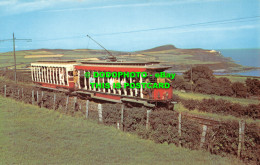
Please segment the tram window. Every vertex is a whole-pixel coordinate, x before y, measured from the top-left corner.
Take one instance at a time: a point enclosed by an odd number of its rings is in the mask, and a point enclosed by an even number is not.
[[[149,76],[149,79],[150,83],[157,83],[157,78],[155,77],[155,73],[151,74],[154,76]]]
[[[68,71],[68,76],[73,76],[73,71]]]

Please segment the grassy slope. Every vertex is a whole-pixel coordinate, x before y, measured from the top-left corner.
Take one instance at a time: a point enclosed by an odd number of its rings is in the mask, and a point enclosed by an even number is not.
[[[255,99],[251,99],[239,98],[224,96],[211,95],[198,93],[194,93],[186,92],[184,93],[178,90],[174,90],[174,92],[172,93],[179,95],[181,98],[186,99],[192,99],[201,100],[205,98],[206,99],[214,98],[217,99],[221,99],[233,102],[234,103],[239,103],[243,105],[254,104],[258,104],[260,103],[259,100]]]
[[[63,115],[57,112],[45,109],[39,109],[38,107],[17,102],[13,100],[4,98],[0,96],[0,164],[89,164],[176,164],[240,164],[239,162],[226,158],[224,158],[201,151],[191,151],[186,149],[178,148],[173,145],[157,144],[148,140],[143,140],[131,134],[121,132],[113,128],[97,124],[92,121],[87,121],[81,118],[77,118]]]

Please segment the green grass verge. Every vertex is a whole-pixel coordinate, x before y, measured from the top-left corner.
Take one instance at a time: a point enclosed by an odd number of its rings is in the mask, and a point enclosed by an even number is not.
[[[185,92],[185,93],[178,90],[174,90],[174,92],[173,93],[178,95],[180,97],[184,99],[193,99],[198,100],[214,98],[215,99],[221,99],[229,101],[234,103],[238,103],[243,105],[254,104],[259,104],[259,100],[255,99],[251,99],[239,98],[224,96],[210,95],[206,94],[196,93]]]
[[[161,144],[156,144],[149,140],[140,139],[136,136],[131,134],[122,132],[114,128],[98,124],[94,121],[64,115],[58,112],[46,109],[41,109],[37,107],[19,102],[8,98],[4,98],[0,96],[0,164],[215,164],[241,164],[238,161],[230,158],[224,158],[201,151],[191,151],[187,149],[179,148],[173,145]]]

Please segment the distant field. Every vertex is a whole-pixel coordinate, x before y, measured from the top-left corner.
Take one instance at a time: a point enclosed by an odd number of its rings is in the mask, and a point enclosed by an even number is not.
[[[48,49],[44,50],[38,49],[40,50],[36,50],[18,51],[16,52],[16,56],[17,68],[23,68],[27,65],[30,65],[31,62],[33,62],[46,59],[47,58],[50,60],[69,59],[80,59],[91,58],[102,57],[106,55],[103,51],[93,50],[82,49],[81,51],[77,50],[65,50],[67,49],[62,50]],[[0,68],[2,67],[6,67],[13,68],[14,62],[13,52],[8,52],[4,53],[0,53]]]
[[[37,108],[38,107],[17,102],[11,99],[7,99],[0,96],[0,164],[183,164],[188,165],[199,164],[197,165],[206,164],[218,165],[233,164],[242,164],[236,160],[229,158],[225,158],[207,153],[202,151],[191,151],[187,149],[179,148],[173,145],[161,144],[156,144],[152,141],[140,139],[134,135],[122,132],[112,127],[104,126],[96,123],[96,122],[74,117],[66,116],[58,112],[50,110]]]
[[[246,67],[235,63],[231,60],[222,56],[219,52],[215,51],[200,49],[180,49],[176,48],[172,45],[166,45],[158,47],[148,50],[132,52],[109,51],[114,55],[120,60],[133,61],[157,61],[172,66],[171,71],[184,71],[188,69],[193,65],[204,65],[209,67],[213,70],[225,70],[230,71],[237,70],[241,71],[248,67]],[[73,50],[67,49],[40,49],[36,50],[30,50],[18,51],[16,52],[17,60],[17,64],[24,63],[29,64],[32,62],[44,59],[44,58],[48,57],[48,59],[76,59],[97,58],[101,58],[103,59],[108,56],[107,52],[103,50],[83,49],[77,49]],[[8,52],[4,53],[0,53],[0,67],[5,67],[13,65],[13,52]]]
[[[40,58],[53,57],[61,57],[64,55],[60,54],[56,54],[58,55],[25,55],[24,58]]]
[[[206,94],[194,93],[186,92],[184,93],[178,90],[174,90],[174,92],[172,93],[179,95],[181,98],[186,99],[193,99],[198,100],[214,98],[217,99],[221,99],[229,101],[236,103],[239,103],[243,105],[254,104],[259,104],[260,102],[259,100],[255,99],[238,98],[231,97],[225,96],[210,95]]]
[[[228,80],[229,78],[231,82],[238,82],[245,83],[246,79],[249,78],[253,78],[251,79],[255,78],[259,80],[260,80],[260,78],[258,77],[249,77],[245,76],[231,75],[215,75],[217,78],[224,77],[228,78]]]

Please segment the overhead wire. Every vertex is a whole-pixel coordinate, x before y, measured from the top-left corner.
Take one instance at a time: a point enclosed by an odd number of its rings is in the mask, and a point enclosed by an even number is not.
[[[44,39],[37,39],[33,41],[47,41],[60,40],[74,39],[83,38],[85,38],[85,35],[82,35],[78,36],[74,36],[66,37],[58,38]]]
[[[227,24],[232,23],[236,23],[254,21],[260,19],[260,16],[252,16],[250,17],[242,17],[238,18],[230,19],[223,20],[211,21],[196,23],[180,25],[164,27],[153,28],[136,30],[128,31],[117,32],[109,33],[93,34],[90,36],[101,37],[99,36],[115,35],[133,33],[146,32],[151,31],[164,30],[181,28],[198,27],[202,26],[217,25]],[[73,39],[86,38],[86,35],[80,35],[76,36],[72,36],[59,38],[41,39],[33,39],[33,42],[52,41],[59,40],[66,40]],[[0,42],[2,41],[6,41],[4,40],[0,40]]]
[[[179,28],[184,27],[204,26],[213,25],[226,24],[231,23],[246,22],[250,21],[254,21],[258,19],[260,19],[260,16],[255,16],[251,17],[246,17],[231,19],[215,21],[211,21],[198,23],[189,24],[181,25],[166,27],[153,28],[147,29],[136,30],[130,31],[119,32],[111,33],[96,34],[92,35],[97,37],[99,36],[114,35],[123,34],[132,33],[145,32],[149,31],[164,30]]]

